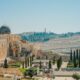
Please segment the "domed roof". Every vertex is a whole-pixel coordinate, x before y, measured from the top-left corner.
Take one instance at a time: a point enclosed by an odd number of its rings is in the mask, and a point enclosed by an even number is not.
[[[11,32],[10,28],[7,26],[1,26],[0,30],[0,34],[10,34]]]

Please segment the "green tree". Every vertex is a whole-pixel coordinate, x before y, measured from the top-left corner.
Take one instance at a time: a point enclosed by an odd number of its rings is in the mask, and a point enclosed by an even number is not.
[[[30,56],[30,67],[32,67],[32,56]]]
[[[76,58],[78,61],[78,48],[76,51]]]
[[[52,62],[54,65],[55,63],[56,59],[55,61],[55,57],[54,55]]]
[[[32,80],[32,78],[35,74],[35,73],[34,69],[30,68],[31,69],[25,70],[23,72],[24,78],[27,76],[29,76],[31,79]]]
[[[28,71],[28,76],[30,76],[32,78],[34,75],[34,70],[30,69]]]
[[[62,64],[62,57],[60,57],[57,61],[57,69],[59,70]]]
[[[79,56],[79,60],[78,58],[79,64],[79,69],[80,67],[80,53]]]
[[[75,51],[74,52],[73,58],[74,57],[73,59],[74,67],[77,67],[77,63]]]
[[[2,67],[7,68],[8,68],[7,58],[6,60],[5,58],[4,62],[4,66]]]
[[[7,71],[8,65],[7,60],[6,58],[4,61],[4,65],[3,66],[5,69],[5,74]]]
[[[46,57],[46,61],[48,59],[47,55]]]
[[[22,48],[21,51],[20,56],[23,57],[24,57],[24,62],[23,63],[25,64],[25,68],[27,65],[28,67],[30,63],[30,59],[28,57],[31,53],[31,51],[29,51],[25,48]],[[28,61],[27,62],[27,60],[28,60]]]
[[[77,80],[79,80],[80,79],[80,75],[78,74],[73,74],[72,77]]]
[[[40,60],[39,65],[40,70],[42,68],[42,64]]]
[[[53,68],[52,67],[50,59],[49,62],[49,69]]]
[[[32,62],[34,59],[35,55],[32,55]]]
[[[72,63],[72,58],[73,58],[72,54],[72,50],[71,49],[70,56],[70,60]]]
[[[29,67],[29,63],[30,61],[28,57],[27,61],[28,59],[28,63],[27,63]]]

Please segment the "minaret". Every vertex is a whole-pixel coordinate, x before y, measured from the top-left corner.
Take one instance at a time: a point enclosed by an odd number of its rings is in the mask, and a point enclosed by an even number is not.
[[[45,34],[46,32],[46,27],[44,30]]]

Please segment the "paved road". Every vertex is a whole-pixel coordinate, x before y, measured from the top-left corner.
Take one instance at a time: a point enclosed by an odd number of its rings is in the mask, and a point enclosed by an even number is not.
[[[67,76],[67,75],[71,76],[75,73],[76,73],[80,74],[80,71],[60,71],[62,70],[58,71],[53,70],[57,68],[57,65],[56,64],[52,66],[54,75],[59,76],[63,76],[63,75]],[[66,68],[68,62],[63,62],[62,66],[60,67],[62,68]]]
[[[53,80],[75,80],[71,77],[55,77],[55,79]]]
[[[59,76],[69,76],[67,75],[71,76],[75,73],[76,73],[80,74],[80,71],[54,71],[54,75]]]
[[[55,77],[55,79],[44,77],[45,78],[40,77],[37,79],[42,80],[75,80],[71,77]]]

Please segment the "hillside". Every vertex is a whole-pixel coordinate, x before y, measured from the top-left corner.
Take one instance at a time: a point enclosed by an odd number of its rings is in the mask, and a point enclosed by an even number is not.
[[[41,44],[41,49],[44,50],[49,50],[57,52],[69,52],[71,49],[80,48],[80,35],[78,36],[74,36],[67,38],[62,38],[52,39],[46,42],[39,43]]]
[[[25,33],[19,34],[23,40],[26,40],[30,42],[45,42],[50,40],[50,39],[63,38],[68,38],[74,36],[80,35],[80,32],[76,32],[74,33],[70,32],[62,34],[58,34],[50,32],[49,33],[45,32],[29,32]]]

